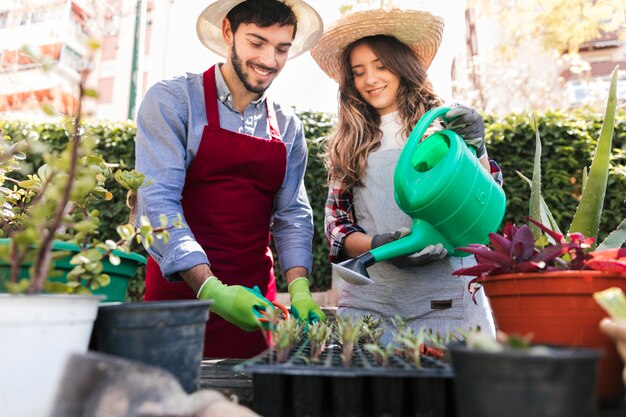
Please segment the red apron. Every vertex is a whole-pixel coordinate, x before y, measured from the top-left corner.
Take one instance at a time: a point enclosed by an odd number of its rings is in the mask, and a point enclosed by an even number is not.
[[[198,151],[187,173],[182,195],[182,207],[185,218],[196,239],[202,246],[211,263],[211,271],[225,284],[252,287],[256,284],[270,301],[276,298],[276,288],[273,270],[273,259],[270,247],[270,222],[275,196],[280,188],[286,171],[286,148],[280,137],[273,105],[270,101],[266,100],[268,122],[271,140],[225,130],[220,127],[214,66],[203,74],[206,111],[208,123],[205,127]],[[215,314],[211,314],[206,327],[204,356],[215,358],[249,358],[263,351],[267,346],[262,331],[246,332],[231,324]],[[196,295],[185,282],[169,282],[162,276],[158,264],[150,257],[146,271],[145,300],[195,299]]]

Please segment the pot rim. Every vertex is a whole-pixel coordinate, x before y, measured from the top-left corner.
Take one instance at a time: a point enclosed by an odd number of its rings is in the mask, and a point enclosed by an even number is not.
[[[540,279],[547,278],[566,277],[570,278],[580,276],[578,277],[590,276],[594,277],[601,276],[620,277],[626,279],[626,273],[613,272],[596,270],[561,270],[559,271],[525,272],[494,275],[482,277],[478,277],[475,282],[480,283],[497,280],[526,279]]]

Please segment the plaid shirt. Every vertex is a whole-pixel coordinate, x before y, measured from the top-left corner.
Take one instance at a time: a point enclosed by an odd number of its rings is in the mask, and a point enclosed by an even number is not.
[[[354,210],[353,195],[351,191],[345,189],[345,184],[340,181],[331,181],[327,201],[325,205],[325,235],[330,244],[330,251],[329,258],[331,262],[337,262],[345,258],[342,251],[346,237],[355,232],[367,233],[358,225]],[[501,186],[503,182],[503,177],[502,172],[496,161],[490,159],[491,174],[495,181]]]

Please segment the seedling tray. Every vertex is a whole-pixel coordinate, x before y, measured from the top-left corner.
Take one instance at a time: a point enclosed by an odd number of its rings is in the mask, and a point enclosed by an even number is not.
[[[266,417],[315,417],[319,416],[354,417],[456,417],[453,386],[454,375],[450,364],[423,355],[421,369],[397,355],[392,355],[387,366],[380,365],[373,356],[359,345],[355,347],[352,366],[344,367],[341,360],[341,349],[337,341],[331,341],[317,362],[307,363],[310,348],[308,339],[303,338],[284,363],[271,363],[272,354],[269,350],[239,365],[239,369],[252,375],[253,385],[253,410]]]

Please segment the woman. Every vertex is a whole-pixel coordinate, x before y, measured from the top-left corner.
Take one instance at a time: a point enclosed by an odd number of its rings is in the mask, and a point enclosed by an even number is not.
[[[335,26],[326,32],[312,51],[312,56],[323,70],[339,83],[339,120],[328,142],[327,163],[330,178],[328,199],[325,212],[325,231],[331,246],[330,260],[334,262],[358,255],[401,237],[412,221],[396,204],[393,192],[393,177],[396,164],[408,136],[419,119],[429,110],[442,105],[442,101],[435,93],[426,73],[441,41],[443,20],[427,12],[391,10],[373,10],[351,14],[339,20]],[[375,264],[367,270],[374,284],[359,286],[343,283],[340,294],[338,315],[358,317],[370,315],[384,320],[385,333],[383,343],[390,342],[393,330],[392,319],[399,315],[414,329],[424,327],[442,335],[479,326],[485,331],[495,333],[490,311],[484,295],[474,305],[467,290],[467,281],[450,275],[453,270],[470,265],[471,259],[448,256],[442,245],[433,245],[418,253]],[[453,121],[447,127],[459,133],[467,143],[475,147],[477,155],[485,169],[492,170],[484,145],[484,127],[481,116],[471,108],[460,106],[452,109],[446,116]],[[493,175],[499,177],[499,170],[494,163]]]

